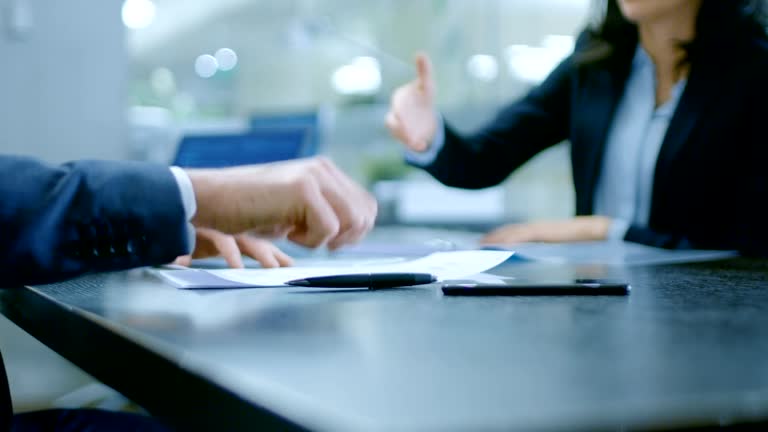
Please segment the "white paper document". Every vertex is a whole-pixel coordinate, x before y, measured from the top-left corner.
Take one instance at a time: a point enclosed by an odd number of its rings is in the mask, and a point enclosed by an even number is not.
[[[156,273],[179,288],[189,289],[212,288],[275,287],[284,286],[288,281],[313,277],[352,274],[381,273],[429,273],[436,276],[438,280],[457,279],[483,272],[499,265],[511,257],[514,252],[506,251],[454,251],[434,253],[420,259],[383,263],[363,263],[356,265],[334,266],[334,261],[328,260],[328,266],[279,268],[275,269],[236,269],[214,270],[184,269],[157,269]]]

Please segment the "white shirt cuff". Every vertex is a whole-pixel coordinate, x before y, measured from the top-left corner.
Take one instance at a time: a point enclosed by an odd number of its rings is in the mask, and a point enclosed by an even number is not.
[[[437,113],[436,116],[437,126],[435,136],[431,144],[427,150],[423,152],[417,152],[406,149],[405,156],[406,161],[416,166],[425,167],[431,165],[436,159],[439,153],[445,145],[445,125],[444,120],[441,114]]]
[[[607,239],[611,241],[623,241],[630,227],[630,223],[624,220],[618,219],[612,219],[611,223],[609,227]]]
[[[172,166],[170,170],[174,177],[179,188],[180,194],[181,196],[188,227],[188,237],[189,253],[194,251],[196,236],[195,227],[190,223],[195,214],[197,209],[193,186],[189,176],[180,167]]]

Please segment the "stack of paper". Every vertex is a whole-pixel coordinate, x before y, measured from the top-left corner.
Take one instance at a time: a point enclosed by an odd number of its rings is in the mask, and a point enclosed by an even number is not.
[[[184,269],[161,269],[155,270],[159,275],[177,287],[187,289],[216,288],[275,287],[284,286],[288,281],[313,277],[349,274],[384,273],[428,273],[436,276],[438,280],[457,279],[483,272],[499,265],[511,257],[514,252],[504,251],[456,251],[435,253],[415,260],[371,264],[363,262],[359,265],[349,265],[341,266],[333,265],[335,261],[328,261],[329,266],[321,267],[295,267],[272,269],[238,269],[216,270]]]

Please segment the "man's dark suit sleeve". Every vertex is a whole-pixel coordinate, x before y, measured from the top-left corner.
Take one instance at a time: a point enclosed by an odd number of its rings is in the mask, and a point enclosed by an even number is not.
[[[178,185],[168,167],[131,162],[81,161],[54,167],[48,166],[29,158],[0,156],[0,280],[4,286],[55,281],[94,271],[107,271],[167,263],[188,252],[188,234],[183,205]]]
[[[480,132],[465,138],[456,133],[449,125],[445,128],[445,145],[438,154],[434,162],[423,168],[439,181],[448,186],[472,189],[477,189],[495,186],[508,177],[510,173],[522,165],[539,152],[568,138],[570,119],[570,103],[573,60],[569,57],[559,65],[542,84],[533,89],[526,97],[502,110],[491,124]]]

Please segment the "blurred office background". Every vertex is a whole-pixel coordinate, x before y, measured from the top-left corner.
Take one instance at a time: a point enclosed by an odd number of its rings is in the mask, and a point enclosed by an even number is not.
[[[573,203],[566,144],[553,148],[516,173],[501,187],[469,196],[439,186],[422,173],[404,167],[400,145],[389,137],[383,122],[392,90],[414,77],[413,55],[421,49],[434,59],[440,108],[448,122],[462,130],[470,130],[488,120],[496,110],[536,85],[572,49],[574,37],[586,22],[591,0],[67,0],[0,0],[0,152],[32,155],[55,163],[77,158],[138,159],[166,163],[173,161],[182,137],[242,135],[259,123],[308,118],[314,124],[311,139],[320,153],[329,155],[344,169],[377,193],[383,202],[382,222],[482,227],[513,220],[569,216]],[[0,317],[0,345],[6,358],[18,410],[47,406],[90,380]]]

